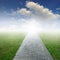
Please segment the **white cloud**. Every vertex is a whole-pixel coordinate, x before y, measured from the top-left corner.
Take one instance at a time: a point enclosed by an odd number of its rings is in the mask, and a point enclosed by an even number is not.
[[[25,8],[21,8],[23,9],[18,9],[20,10],[16,11],[22,15],[24,15],[28,16],[32,13],[30,11]]]
[[[34,17],[35,17],[42,20],[49,20],[56,19],[60,16],[58,14],[54,14],[52,11],[47,8],[45,8],[45,7],[40,5],[40,4],[33,2],[27,2],[26,5],[26,7],[30,9]]]
[[[27,17],[34,18],[36,18],[34,19],[40,21],[49,20],[55,20],[59,18],[60,18],[60,15],[59,14],[55,14],[50,10],[47,8],[46,8],[43,6],[37,3],[30,1],[26,3],[26,8],[22,8],[17,10],[15,14],[14,12],[14,15],[17,14],[23,15]],[[27,8],[28,8],[28,9],[27,10]]]

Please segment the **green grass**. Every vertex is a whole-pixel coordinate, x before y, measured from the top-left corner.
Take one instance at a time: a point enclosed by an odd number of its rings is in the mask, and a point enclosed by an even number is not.
[[[40,37],[47,48],[51,54],[54,59],[55,60],[60,60],[60,33],[42,33],[41,32]]]
[[[0,60],[13,60],[14,57],[16,53],[22,42],[24,40],[25,34],[21,33],[0,33]]]

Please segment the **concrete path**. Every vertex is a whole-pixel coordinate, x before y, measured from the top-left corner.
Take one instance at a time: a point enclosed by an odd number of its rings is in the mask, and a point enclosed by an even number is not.
[[[26,38],[24,40],[21,46],[17,52],[15,58],[12,60],[53,60],[53,59],[48,51],[44,45],[42,41],[38,36],[39,35],[36,35],[28,34]]]

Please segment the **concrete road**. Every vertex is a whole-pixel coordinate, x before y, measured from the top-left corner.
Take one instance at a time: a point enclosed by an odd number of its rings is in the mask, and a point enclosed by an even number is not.
[[[44,45],[42,41],[38,36],[39,35],[33,34],[28,34],[24,40],[21,46],[17,52],[15,58],[12,60],[53,60],[53,59],[48,51]]]

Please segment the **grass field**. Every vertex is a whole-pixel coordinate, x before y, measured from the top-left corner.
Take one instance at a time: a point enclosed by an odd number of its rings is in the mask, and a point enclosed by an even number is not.
[[[21,33],[0,33],[0,60],[13,60],[14,56],[15,56],[16,52],[21,44],[25,36],[25,34]]]
[[[42,33],[41,32],[40,37],[47,48],[51,54],[54,59],[55,60],[60,60],[60,33]]]
[[[25,37],[25,34],[23,33],[0,33],[0,60],[13,60],[14,57],[17,51]],[[54,59],[55,60],[60,60],[60,33],[42,33],[41,32],[40,37],[47,48],[51,54]]]

